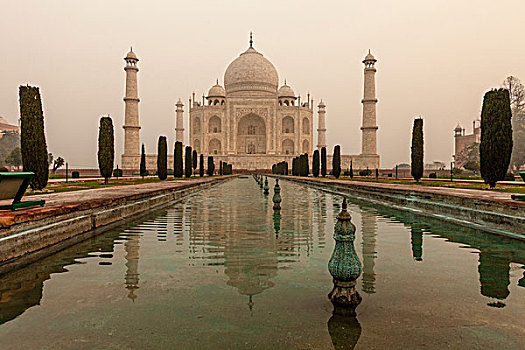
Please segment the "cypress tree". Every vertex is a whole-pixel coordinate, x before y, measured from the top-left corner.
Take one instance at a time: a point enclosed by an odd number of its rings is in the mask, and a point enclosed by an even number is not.
[[[325,177],[327,173],[327,164],[326,151],[326,147],[322,147],[321,150],[321,173],[322,177]]]
[[[114,135],[112,119],[108,116],[109,117],[101,117],[100,120],[99,132],[98,141],[98,163],[101,176],[104,177],[104,183],[107,184],[109,179],[112,175],[113,171],[114,159]]]
[[[43,189],[47,184],[49,172],[48,154],[44,131],[44,120],[42,108],[40,92],[38,87],[26,86],[19,86],[19,96],[21,127],[21,137],[20,135],[22,163],[24,171],[31,172],[35,174],[30,184],[31,188],[35,190]]]
[[[351,158],[350,171],[350,178],[353,178],[354,174],[353,173],[353,161]]]
[[[317,150],[315,150],[313,154],[312,172],[314,177],[318,177],[319,175],[319,170],[320,162],[319,151]]]
[[[338,145],[337,144],[334,148],[334,150],[332,162],[333,163],[332,168],[333,175],[338,179],[341,173],[341,163],[340,150],[340,146]]]
[[[160,136],[158,140],[157,166],[157,173],[160,180],[165,180],[167,177],[167,140],[165,136]]]
[[[202,154],[200,154],[199,167],[199,176],[202,177],[204,176],[204,155]]]
[[[192,168],[193,164],[192,159],[192,147],[190,146],[186,146],[185,149],[185,165],[184,163],[185,169],[185,177],[187,178],[191,177],[192,173]]]
[[[308,153],[305,153],[304,156],[305,160],[304,161],[304,176],[308,177],[309,175],[309,168],[310,170],[309,163],[309,158]]]
[[[208,156],[208,162],[207,175],[209,176],[213,176],[215,170],[214,159],[213,161],[213,156]]]
[[[140,168],[140,175],[143,179],[147,174],[146,161],[145,151],[145,147],[143,143],[142,145],[141,153]]]
[[[179,178],[183,177],[183,149],[182,142],[178,141],[175,143],[174,156],[174,177]]]
[[[198,163],[198,155],[196,150],[193,150],[192,159],[193,174],[195,175],[195,173]]]
[[[285,161],[284,164],[284,175],[288,175],[289,173],[289,167],[288,162]]]
[[[219,175],[223,175],[223,163],[224,162],[220,161],[219,171]]]
[[[507,89],[490,90],[485,94],[483,104],[481,116],[481,133],[480,156],[480,169],[481,175],[485,182],[492,188],[496,187],[496,182],[504,179],[509,166],[513,145],[511,120],[512,116],[509,92]]]
[[[423,175],[423,160],[424,156],[423,139],[423,118],[418,118],[414,120],[412,136],[411,157],[411,174],[414,179],[418,182]]]
[[[298,167],[299,176],[305,176],[304,171],[305,165],[305,161],[304,154],[302,154],[299,156]]]

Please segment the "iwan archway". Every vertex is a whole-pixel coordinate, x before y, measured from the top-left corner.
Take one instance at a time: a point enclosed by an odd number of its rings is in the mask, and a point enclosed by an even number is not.
[[[255,114],[251,113],[251,114],[246,115],[239,120],[237,128],[237,154],[266,154],[266,126],[263,118]]]

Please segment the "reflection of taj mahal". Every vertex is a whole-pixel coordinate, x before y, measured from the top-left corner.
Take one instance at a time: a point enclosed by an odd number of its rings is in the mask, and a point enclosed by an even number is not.
[[[285,160],[290,164],[293,157],[306,152],[311,156],[314,148],[314,102],[309,94],[303,102],[285,82],[279,89],[279,79],[277,71],[273,64],[260,53],[253,48],[253,42],[250,37],[250,47],[229,64],[224,75],[224,87],[218,83],[209,89],[207,96],[202,95],[202,101],[196,100],[194,93],[189,100],[189,140],[184,141],[184,104],[179,100],[176,104],[176,140],[192,146],[198,153],[215,156],[216,162],[221,160],[233,164],[234,169],[270,169],[272,164]],[[342,168],[348,167],[352,158],[354,169],[375,168],[379,166],[376,143],[375,86],[375,59],[370,53],[365,59],[365,95],[363,100],[362,155],[342,156]],[[126,88],[125,149],[122,159],[123,169],[137,169],[140,161],[139,129],[137,82],[137,56],[131,51],[126,58]],[[318,105],[317,132],[317,148],[326,147],[325,105],[321,100]],[[156,155],[148,154],[147,159],[147,167],[151,170],[156,170]],[[168,167],[172,168],[173,157],[168,157]]]

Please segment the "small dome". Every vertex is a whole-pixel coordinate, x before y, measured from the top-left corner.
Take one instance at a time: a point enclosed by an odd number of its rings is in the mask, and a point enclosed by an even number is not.
[[[132,47],[129,52],[127,54],[125,59],[133,59],[138,60],[137,56],[136,55],[132,50]]]
[[[462,127],[458,124],[454,130],[457,131],[461,131],[462,129]]]
[[[326,106],[322,100],[321,100],[318,106],[320,108],[326,107]]]
[[[208,98],[213,97],[225,97],[225,91],[223,87],[219,84],[218,83],[213,86],[212,86],[208,92]]]
[[[366,56],[363,62],[368,61],[372,61],[376,62],[377,61],[373,55],[372,56],[370,49],[369,52]]]
[[[278,97],[295,97],[295,94],[292,88],[286,84],[286,81],[285,83],[278,91]]]
[[[176,106],[183,106],[183,104],[181,100],[180,101],[180,97],[176,104]]]

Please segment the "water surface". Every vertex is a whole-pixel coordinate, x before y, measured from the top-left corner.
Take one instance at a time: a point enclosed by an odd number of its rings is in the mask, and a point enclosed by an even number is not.
[[[349,209],[357,229],[356,248],[363,264],[363,272],[357,287],[363,299],[355,317],[332,316],[332,306],[326,296],[333,286],[327,267],[334,243],[332,237],[335,218],[340,209],[341,197],[285,181],[281,183],[283,203],[280,217],[273,214],[271,196],[265,196],[252,177],[231,181],[197,194],[138,221],[125,224],[9,274],[0,277],[0,349],[71,348],[261,348],[343,348],[523,348],[525,344],[525,243],[393,210],[371,207],[364,202],[351,200]]]

